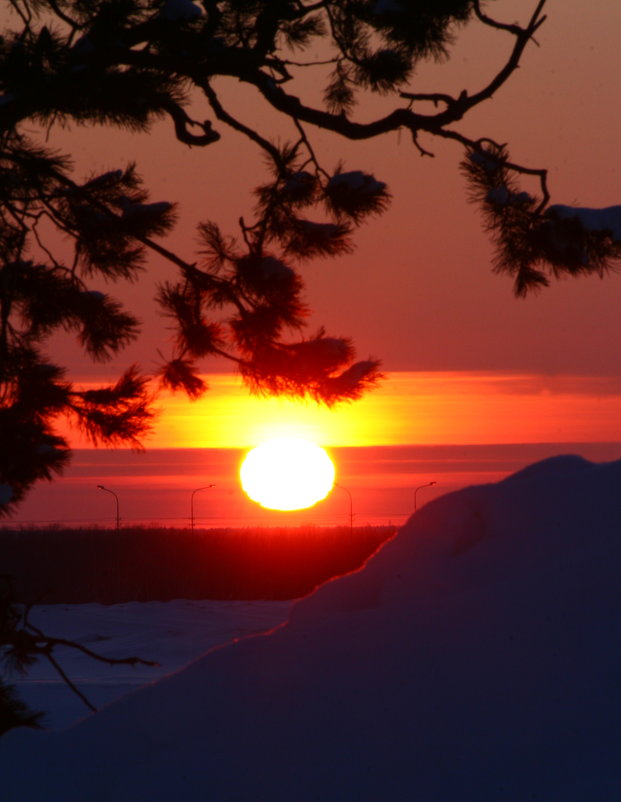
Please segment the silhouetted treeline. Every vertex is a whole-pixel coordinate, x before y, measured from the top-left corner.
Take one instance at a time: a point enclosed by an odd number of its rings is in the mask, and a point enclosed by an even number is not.
[[[124,528],[120,530],[76,529],[0,530],[0,572],[13,576],[18,601],[29,603],[110,603],[178,599],[292,599],[308,593],[317,585],[331,578],[356,569],[394,532],[395,527],[379,527],[289,528],[223,529],[201,530],[154,528]]]

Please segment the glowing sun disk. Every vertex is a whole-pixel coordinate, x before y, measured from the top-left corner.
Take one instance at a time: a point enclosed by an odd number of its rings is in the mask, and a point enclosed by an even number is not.
[[[277,438],[266,442],[252,449],[246,456],[240,469],[240,478],[243,489],[252,500],[269,509],[286,510],[304,509],[313,505],[327,496],[333,486],[335,475],[334,464],[324,449],[306,440],[298,438]]]

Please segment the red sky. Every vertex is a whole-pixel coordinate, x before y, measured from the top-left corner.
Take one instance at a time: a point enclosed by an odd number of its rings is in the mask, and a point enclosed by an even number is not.
[[[304,268],[317,325],[324,322],[332,333],[353,335],[363,359],[370,353],[382,359],[387,370],[513,370],[529,372],[618,375],[621,352],[618,334],[621,281],[618,277],[562,280],[540,294],[524,300],[513,299],[510,280],[490,273],[491,248],[475,208],[466,202],[464,181],[456,169],[462,151],[457,145],[428,140],[422,143],[436,153],[436,158],[421,158],[405,136],[391,135],[367,143],[351,143],[320,132],[313,137],[327,168],[343,158],[349,167],[370,170],[387,182],[395,197],[390,211],[358,232],[355,253],[337,260],[314,261]],[[470,116],[463,127],[468,135],[488,135],[509,144],[514,160],[549,169],[552,201],[602,207],[620,202],[621,170],[618,158],[619,111],[617,83],[621,59],[618,43],[621,32],[621,7],[603,0],[586,4],[573,0],[550,0],[547,21],[537,36],[540,47],[529,46],[518,71],[496,97]],[[211,217],[235,235],[237,218],[250,207],[250,190],[264,176],[255,145],[224,129],[222,141],[205,149],[185,147],[173,140],[170,126],[162,123],[149,137],[88,129],[71,136],[59,131],[55,143],[71,142],[80,167],[104,170],[136,157],[156,198],[180,202],[181,221],[171,241],[188,259],[192,257],[195,221]],[[452,59],[444,65],[428,65],[416,80],[417,90],[452,90],[479,87],[494,65],[499,65],[512,40],[501,32],[483,34],[474,23],[465,29]],[[248,101],[239,104],[245,119],[256,119],[263,129],[288,136],[292,127],[285,121],[276,129],[273,116]],[[147,320],[153,321],[148,281],[122,292]],[[488,6],[497,17],[511,21],[524,15],[534,2],[502,1]],[[145,329],[150,336],[126,358],[137,356],[148,368],[161,321],[157,319]],[[170,268],[153,261],[149,272],[157,279],[167,276]],[[369,118],[368,110],[360,108],[359,119]]]
[[[324,323],[330,333],[353,336],[361,357],[378,356],[392,380],[370,400],[326,428],[349,433],[355,444],[392,442],[505,442],[618,439],[621,278],[565,280],[526,300],[514,300],[510,280],[491,273],[492,250],[475,208],[467,203],[465,184],[457,169],[462,150],[455,144],[427,140],[421,143],[435,153],[435,158],[421,158],[406,135],[393,134],[367,143],[351,143],[320,132],[312,132],[316,150],[328,169],[343,158],[348,168],[369,171],[388,184],[395,198],[389,212],[365,226],[356,236],[356,252],[336,260],[315,261],[304,267],[310,301],[315,313],[310,330]],[[608,0],[548,0],[546,22],[523,57],[522,66],[495,98],[468,118],[461,129],[470,136],[490,136],[509,145],[514,161],[549,169],[552,202],[601,207],[621,203],[621,168],[618,157],[621,6]],[[111,169],[135,158],[156,200],[179,201],[180,223],[169,241],[185,257],[192,260],[195,222],[212,218],[229,234],[236,234],[236,220],[251,207],[250,191],[265,175],[255,146],[222,126],[223,140],[205,149],[185,147],[174,140],[170,124],[160,124],[147,136],[94,128],[53,132],[51,143],[73,152],[79,173]],[[455,91],[480,88],[508,54],[513,38],[500,32],[489,33],[474,23],[463,30],[448,63],[423,67],[413,82],[417,91]],[[143,318],[145,337],[111,364],[92,366],[64,341],[57,346],[78,376],[109,380],[133,360],[153,368],[156,347],[166,346],[162,320],[153,311],[153,284],[171,275],[171,268],[152,259],[146,279],[128,288],[101,287],[123,298]],[[159,445],[190,445],[186,430],[170,421],[177,415],[206,417],[219,434],[228,431],[218,412],[227,397],[216,380],[212,394],[191,411],[175,400],[152,443]],[[238,112],[281,140],[294,135],[290,122],[277,119],[231,83]],[[536,0],[500,0],[487,5],[489,13],[504,21],[525,20]],[[478,381],[465,395],[480,399],[469,408],[451,382],[463,370]],[[511,404],[489,377],[515,377]],[[430,392],[432,371],[445,395]],[[216,362],[204,364],[204,370],[224,371],[227,366]],[[361,120],[371,117],[368,105],[356,112]],[[197,117],[211,116],[202,106],[194,111]],[[531,383],[526,407],[523,380]]]

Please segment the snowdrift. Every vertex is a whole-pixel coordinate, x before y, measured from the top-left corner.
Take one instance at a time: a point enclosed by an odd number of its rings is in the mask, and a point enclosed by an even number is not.
[[[270,632],[217,648],[183,670],[118,701],[60,734],[15,731],[0,741],[0,775],[4,802],[232,802],[400,802],[525,802],[608,802],[619,797],[621,786],[621,582],[621,462],[594,465],[579,457],[563,456],[537,463],[497,484],[472,487],[440,498],[421,509],[360,571],[329,582],[294,606],[288,623]]]

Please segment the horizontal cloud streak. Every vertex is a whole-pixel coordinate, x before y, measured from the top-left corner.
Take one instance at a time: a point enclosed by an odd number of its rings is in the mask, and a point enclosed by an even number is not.
[[[210,390],[200,401],[190,402],[181,395],[164,395],[160,402],[161,411],[152,437],[145,443],[148,448],[248,448],[274,436],[302,436],[326,446],[374,446],[378,445],[567,442],[603,442],[615,440],[621,424],[621,377],[615,377],[472,372],[395,372],[389,374],[385,382],[358,402],[329,409],[291,400],[250,396],[237,377],[225,374],[209,376]],[[87,447],[86,441],[74,437],[75,447]]]

